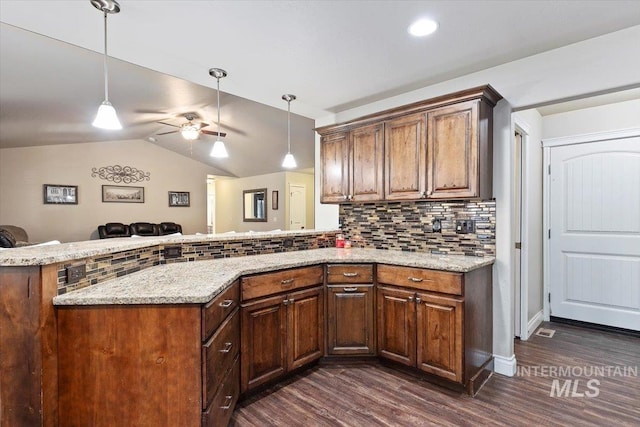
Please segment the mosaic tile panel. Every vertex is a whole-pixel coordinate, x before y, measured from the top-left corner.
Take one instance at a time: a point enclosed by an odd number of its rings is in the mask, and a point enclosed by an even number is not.
[[[360,203],[340,205],[339,218],[345,239],[351,240],[353,247],[370,248],[457,255],[480,256],[495,256],[495,200],[475,201],[423,201]],[[476,232],[471,234],[456,234],[455,221],[459,219],[471,219],[476,221]],[[436,218],[441,220],[441,233],[433,232],[432,221]]]
[[[59,265],[57,282],[59,295],[142,270],[156,265],[177,262],[189,262],[202,260],[294,251],[332,247],[335,246],[335,232],[328,232],[323,234],[304,236],[294,236],[286,238],[262,238],[204,242],[200,243],[182,243],[182,257],[171,259],[164,259],[164,245],[155,246],[110,254],[97,257],[71,261]],[[73,284],[68,284],[66,270],[68,266],[86,264],[86,277]]]

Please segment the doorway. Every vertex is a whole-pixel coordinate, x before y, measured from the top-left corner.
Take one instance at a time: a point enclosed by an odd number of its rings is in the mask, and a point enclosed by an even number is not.
[[[289,217],[290,219],[289,230],[300,230],[306,228],[306,186],[301,184],[289,184]]]

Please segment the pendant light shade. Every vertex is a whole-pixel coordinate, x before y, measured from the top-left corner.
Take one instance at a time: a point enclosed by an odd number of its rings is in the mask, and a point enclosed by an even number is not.
[[[218,68],[211,68],[208,73],[217,80],[217,107],[218,112],[217,131],[218,135],[210,153],[210,156],[216,158],[227,158],[228,154],[225,145],[220,136],[221,131],[220,130],[220,78],[225,78],[228,74],[225,70]]]
[[[296,168],[297,164],[294,157],[291,153],[290,132],[290,105],[291,101],[295,100],[297,96],[289,94],[282,95],[283,100],[287,101],[288,105],[288,124],[287,135],[288,149],[287,153],[284,158],[282,163],[282,167],[289,169]]]
[[[118,130],[123,128],[117,116],[115,109],[109,101],[108,96],[108,81],[107,50],[107,14],[114,14],[119,13],[120,7],[117,1],[113,0],[91,0],[90,2],[94,7],[103,12],[104,18],[104,73],[105,95],[105,99],[99,107],[96,117],[92,124],[95,127],[110,130]]]

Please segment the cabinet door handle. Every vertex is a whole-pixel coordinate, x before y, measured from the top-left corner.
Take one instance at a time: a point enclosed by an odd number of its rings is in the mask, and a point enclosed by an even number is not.
[[[295,299],[291,298],[290,300],[289,298],[289,303],[292,304],[295,302]]]
[[[233,304],[233,300],[229,300],[227,299],[220,303],[219,306],[223,308],[227,308],[231,306]]]
[[[225,405],[221,406],[220,408],[224,410],[229,410],[233,401],[233,397],[232,395],[228,395],[226,396],[225,397]]]
[[[349,198],[349,196],[347,195],[343,195],[343,199],[346,200],[350,199]]]
[[[356,287],[347,287],[343,288],[343,291],[346,292],[354,292],[358,290],[358,288]]]
[[[415,297],[411,296],[406,299],[410,302],[413,302],[414,298]]]
[[[285,306],[289,304],[289,300],[288,299],[284,299],[286,300],[283,300],[283,303]]]
[[[293,283],[295,279],[292,278],[290,279],[281,280],[281,284],[284,285],[288,285]]]
[[[416,301],[417,304],[420,304],[421,303],[421,299],[420,297],[416,297],[415,301]]]
[[[423,281],[423,279],[421,278],[412,277],[408,277],[408,281],[409,279],[410,281],[418,283]]]
[[[228,353],[230,352],[233,345],[231,342],[226,342],[225,344],[225,348],[220,350],[219,351],[219,352],[224,353]]]
[[[426,198],[426,194],[425,191],[423,191],[419,194],[420,198]]]
[[[345,277],[355,277],[359,274],[356,272],[344,272],[343,275]]]
[[[426,193],[427,197],[428,196],[432,195],[432,190],[428,190]]]

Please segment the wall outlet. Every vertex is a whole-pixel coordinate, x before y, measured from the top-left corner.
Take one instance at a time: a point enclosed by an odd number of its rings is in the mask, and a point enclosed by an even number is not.
[[[82,278],[86,277],[86,264],[81,264],[83,265],[70,266],[66,268],[67,280],[67,284],[71,284],[79,282]]]
[[[468,219],[465,219],[461,220],[456,220],[455,223],[455,229],[457,234],[464,234],[475,233],[475,221],[473,220]]]
[[[164,249],[164,257],[165,259],[169,259],[178,258],[182,256],[182,247],[180,246],[165,246]]]
[[[432,232],[435,233],[441,233],[442,229],[442,226],[441,219],[437,218],[434,218],[432,221]]]

